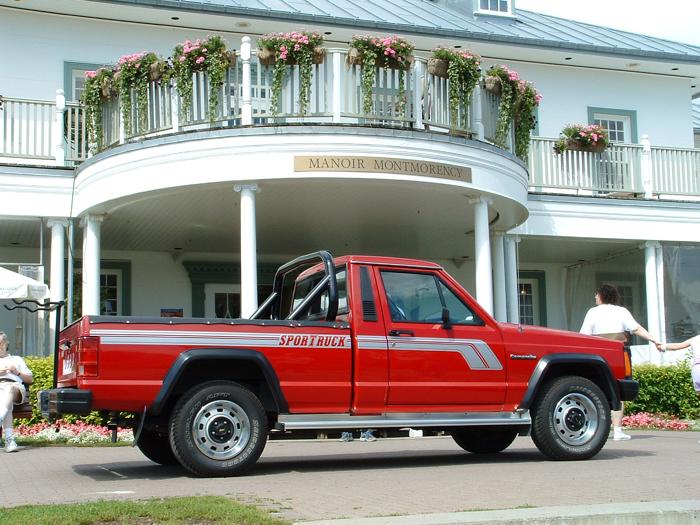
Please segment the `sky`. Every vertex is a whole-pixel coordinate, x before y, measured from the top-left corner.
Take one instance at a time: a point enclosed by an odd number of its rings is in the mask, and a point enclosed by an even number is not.
[[[694,45],[700,46],[700,0],[677,0],[673,1],[643,0],[515,0],[515,9],[523,9],[568,19],[667,39]]]

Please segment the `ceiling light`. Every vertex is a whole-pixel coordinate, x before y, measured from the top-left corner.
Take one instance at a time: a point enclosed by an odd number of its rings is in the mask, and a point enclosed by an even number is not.
[[[572,57],[566,57],[563,59],[567,61],[572,60]]]
[[[459,45],[455,45],[454,47],[455,49],[459,49],[463,46]]]
[[[680,69],[677,67],[675,67],[670,70],[674,71],[678,71]]]
[[[240,21],[235,23],[235,26],[239,28],[245,28],[250,27],[251,24],[248,22],[244,21]]]
[[[175,16],[171,17],[171,21],[172,20],[176,21],[179,20],[179,17]]]
[[[330,31],[326,31],[325,33],[324,31],[324,35],[330,35],[333,33]]]

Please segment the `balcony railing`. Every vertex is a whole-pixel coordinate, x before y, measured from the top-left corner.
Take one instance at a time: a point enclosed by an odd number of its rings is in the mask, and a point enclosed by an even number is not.
[[[309,108],[303,116],[299,114],[300,73],[298,66],[288,66],[276,110],[271,109],[272,67],[261,65],[250,47],[249,40],[239,53],[239,60],[229,69],[218,97],[219,101],[213,120],[209,120],[209,81],[206,74],[195,73],[192,97],[187,112],[180,111],[184,104],[173,85],[149,84],[147,116],[140,118],[133,93],[129,136],[125,131],[118,98],[107,100],[102,105],[102,149],[147,137],[198,129],[293,124],[370,124],[463,135],[493,144],[500,99],[478,85],[469,101],[462,101],[453,123],[449,109],[448,81],[430,74],[423,59],[417,58],[405,76],[404,93],[405,111],[399,103],[399,71],[376,68],[371,112],[363,112],[360,66],[346,66],[346,50],[328,49],[323,63],[313,65]],[[532,191],[591,195],[622,194],[645,196],[700,196],[700,150],[650,146],[644,139],[641,144],[616,144],[599,153],[572,151],[556,154],[553,148],[556,139],[533,137],[529,153],[530,187]],[[17,164],[74,165],[90,156],[84,111],[77,103],[66,103],[60,90],[55,102],[5,98],[0,106],[0,161]],[[510,151],[513,142],[511,133],[505,146]]]
[[[641,144],[614,144],[600,152],[588,152],[567,150],[560,154],[554,152],[555,139],[535,137],[531,141],[529,156],[530,188],[534,191],[598,195],[621,194],[650,197],[657,196],[700,196],[700,149],[652,147],[644,136]]]

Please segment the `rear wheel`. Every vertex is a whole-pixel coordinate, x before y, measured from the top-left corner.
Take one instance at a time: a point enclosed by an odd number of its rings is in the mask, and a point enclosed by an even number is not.
[[[173,452],[167,435],[159,433],[155,431],[143,429],[140,434],[136,445],[145,456],[152,461],[161,465],[167,466],[179,464]]]
[[[267,419],[263,406],[255,395],[247,389],[233,382],[217,381],[203,384],[192,389],[183,396],[176,406],[170,420],[170,443],[177,459],[190,472],[198,476],[232,476],[240,474],[256,462],[263,450],[266,443],[268,430]]]
[[[533,407],[532,438],[535,444],[543,454],[554,460],[578,460],[587,459],[597,454],[606,442],[610,425],[610,407],[607,399],[601,389],[594,383],[586,378],[575,376],[565,376],[547,383],[538,395]]]
[[[499,427],[470,427],[452,431],[451,434],[454,440],[460,447],[469,452],[480,454],[488,454],[501,452],[507,448],[514,440],[517,435],[518,431],[514,429]]]

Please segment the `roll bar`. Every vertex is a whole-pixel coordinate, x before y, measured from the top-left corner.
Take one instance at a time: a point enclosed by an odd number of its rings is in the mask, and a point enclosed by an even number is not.
[[[327,288],[329,300],[328,310],[326,316],[326,321],[334,321],[338,311],[338,290],[334,264],[332,255],[326,249],[301,256],[279,267],[274,277],[272,293],[252,315],[251,319],[261,318],[269,308],[271,319],[279,320],[281,315],[281,307],[282,289],[285,275],[299,269],[312,266],[320,260],[323,265],[325,277],[312,289],[302,302],[287,318],[293,320],[319,295]]]

